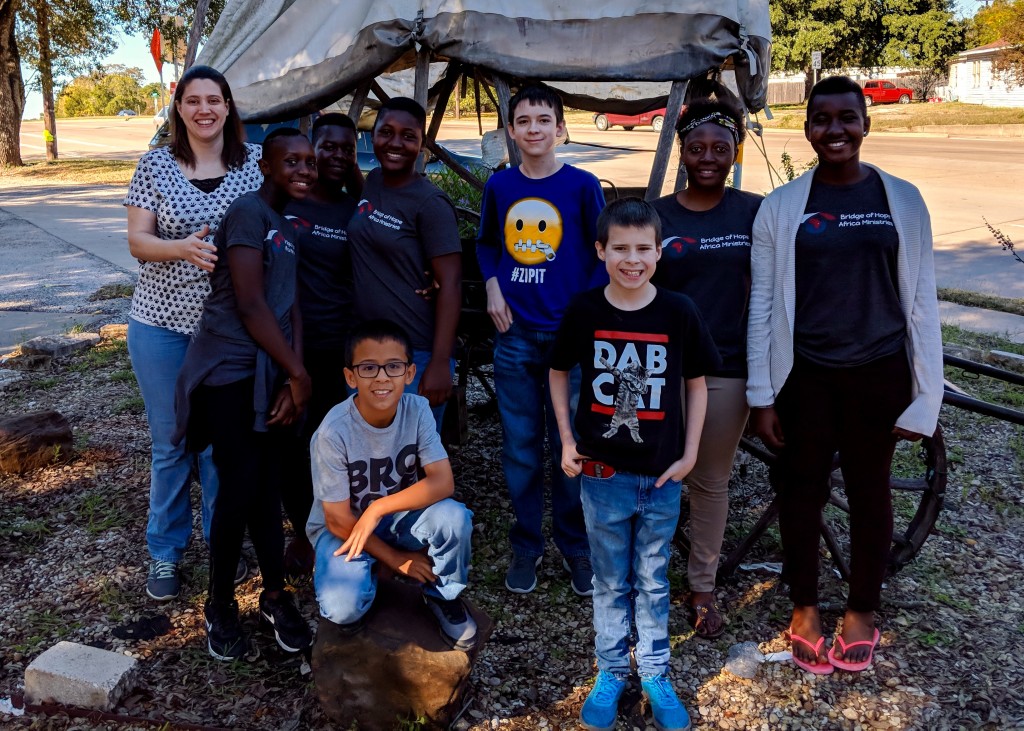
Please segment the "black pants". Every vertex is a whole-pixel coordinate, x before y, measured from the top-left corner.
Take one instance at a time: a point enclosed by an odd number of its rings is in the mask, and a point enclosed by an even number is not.
[[[310,440],[329,410],[346,398],[347,393],[343,370],[345,354],[343,348],[323,350],[307,350],[304,354],[304,365],[312,380],[312,393],[307,409],[303,425],[296,431],[295,438],[287,451],[285,478],[281,490],[281,502],[296,535],[303,535],[313,502],[313,493],[310,463]]]
[[[797,357],[792,371],[777,400],[776,407],[786,445],[781,460],[782,471],[780,528],[784,552],[784,578],[790,586],[790,597],[798,607],[818,604],[818,560],[822,512],[829,495],[829,478],[835,451],[839,452],[850,511],[851,574],[847,607],[855,612],[876,611],[892,539],[893,520],[889,478],[896,439],[892,432],[896,420],[911,401],[911,376],[906,354],[902,351],[860,366],[845,368],[826,368]]]
[[[234,596],[234,579],[246,527],[257,554],[264,590],[272,591],[284,589],[283,535],[277,486],[280,478],[280,459],[290,437],[290,432],[273,428],[267,432],[254,432],[253,388],[254,380],[250,378],[223,386],[199,386],[192,397],[196,416],[206,421],[205,427],[213,446],[213,457],[220,483],[215,502],[210,538],[210,597],[217,601],[231,601]]]

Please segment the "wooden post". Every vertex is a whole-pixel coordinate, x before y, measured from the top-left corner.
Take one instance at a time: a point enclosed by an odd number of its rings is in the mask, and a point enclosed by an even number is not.
[[[483,136],[480,94],[480,81],[474,70],[474,93],[476,114],[478,125],[478,136]]]
[[[459,62],[451,61],[444,78],[438,86],[433,115],[426,133],[426,139],[434,141],[443,119],[448,101],[461,75],[462,66]]]
[[[511,96],[509,85],[503,77],[495,76],[495,85],[498,97],[498,112],[500,119],[505,120],[509,119],[509,103]],[[508,149],[509,162],[511,166],[517,166],[521,164],[521,157],[518,149],[508,132],[508,126],[506,123],[504,126],[506,137],[506,141]]]
[[[649,201],[660,197],[662,188],[665,178],[675,136],[675,125],[679,117],[689,80],[678,80],[673,82],[669,96],[663,126],[660,134],[656,153],[649,179],[645,200]]]
[[[353,93],[353,97],[348,111],[348,115],[358,127],[359,118],[371,88],[372,80],[362,83]]]

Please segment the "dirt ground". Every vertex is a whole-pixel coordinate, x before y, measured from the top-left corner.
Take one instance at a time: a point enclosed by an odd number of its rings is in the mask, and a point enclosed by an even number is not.
[[[206,582],[205,547],[196,539],[184,560],[185,585],[180,599],[160,606],[144,597],[149,445],[143,409],[123,341],[114,340],[41,371],[31,371],[0,395],[0,416],[54,408],[73,424],[75,449],[49,468],[0,481],[0,728],[109,729],[159,728],[332,729],[317,705],[311,679],[298,660],[281,655],[267,636],[255,631],[259,576],[240,586],[239,604],[262,655],[251,663],[222,664],[207,656],[201,618]],[[1024,610],[1019,591],[1024,551],[1024,443],[1018,427],[943,407],[949,469],[946,506],[918,558],[888,581],[879,618],[882,638],[873,667],[864,673],[815,677],[786,662],[763,663],[752,680],[723,671],[729,647],[750,640],[764,653],[787,650],[783,635],[790,606],[775,569],[780,557],[776,528],[771,528],[745,560],[750,570],[739,570],[718,592],[729,621],[725,635],[711,642],[695,637],[684,614],[685,560],[675,556],[671,575],[676,603],[670,619],[673,680],[698,729],[963,729],[1024,727],[1024,667],[1018,659],[1024,643]],[[543,563],[538,590],[526,596],[510,595],[503,587],[510,511],[500,472],[500,424],[486,406],[471,412],[470,443],[452,450],[458,496],[474,510],[477,527],[469,597],[493,617],[497,628],[475,667],[465,709],[454,729],[572,729],[593,677],[591,607],[572,593],[553,545]],[[138,685],[107,718],[81,719],[63,713],[3,715],[4,701],[20,702],[25,666],[58,640],[71,640],[129,654],[142,662]],[[732,509],[726,549],[730,550],[757,519],[771,497],[765,467],[753,459],[737,467],[731,487]],[[822,570],[824,617],[831,627],[842,615],[844,587],[832,571]],[[971,390],[1010,404],[1024,402],[1024,391],[950,375]],[[916,449],[902,448],[893,471],[908,477],[924,474]],[[642,707],[627,702],[618,729],[646,729]],[[904,527],[917,507],[917,496],[897,496],[897,523]],[[311,621],[315,610],[309,581],[295,587]],[[472,403],[481,407],[482,393],[471,385]],[[843,515],[830,515],[842,535]]]

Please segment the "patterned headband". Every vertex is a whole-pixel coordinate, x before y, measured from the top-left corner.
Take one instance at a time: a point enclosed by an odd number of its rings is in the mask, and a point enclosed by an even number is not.
[[[683,138],[690,132],[702,125],[709,122],[717,124],[729,130],[734,138],[735,143],[738,145],[739,141],[739,136],[737,126],[734,120],[718,111],[715,111],[701,118],[693,120],[680,131],[680,137]]]

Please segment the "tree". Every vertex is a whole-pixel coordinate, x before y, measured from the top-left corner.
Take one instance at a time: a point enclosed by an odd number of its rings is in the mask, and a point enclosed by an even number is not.
[[[47,159],[57,159],[54,93],[55,81],[83,71],[113,48],[113,17],[101,2],[94,0],[24,0],[19,14],[18,43],[25,60],[35,68],[38,74],[33,85],[42,92],[44,128],[49,134],[44,136],[47,141]]]
[[[73,80],[62,90],[57,100],[57,110],[60,117],[103,115],[113,115],[124,109],[141,110],[146,108],[148,100],[142,85],[144,78],[142,70],[134,67],[130,68],[119,65],[108,65]]]
[[[154,29],[159,28],[164,40],[172,48],[184,47],[199,3],[206,4],[206,0],[114,0],[110,3],[114,14],[128,31],[150,35]],[[224,8],[225,0],[209,0],[202,31],[202,38],[207,38]],[[174,59],[179,65],[184,62],[184,53]],[[180,24],[175,18],[181,18]]]
[[[994,61],[993,65],[996,71],[1000,73],[1009,85],[1024,86],[1024,0],[1018,0],[1013,5],[1008,18],[1001,28],[1001,39],[1009,45]]]
[[[1003,27],[1010,23],[1014,14],[1014,6],[1021,3],[1014,0],[995,0],[991,4],[978,10],[971,22],[971,43],[975,46],[986,45],[996,41],[1003,40]]]
[[[16,38],[16,15],[21,0],[0,0],[0,166],[22,165],[20,154],[20,124],[25,101],[23,80],[20,67],[20,58]]]
[[[823,68],[871,67],[892,64],[938,68],[943,67],[950,56],[962,50],[964,42],[964,24],[954,20],[952,0],[773,0],[769,7],[773,36],[772,60],[774,70],[805,71],[808,89],[812,78],[811,51],[821,51]]]

